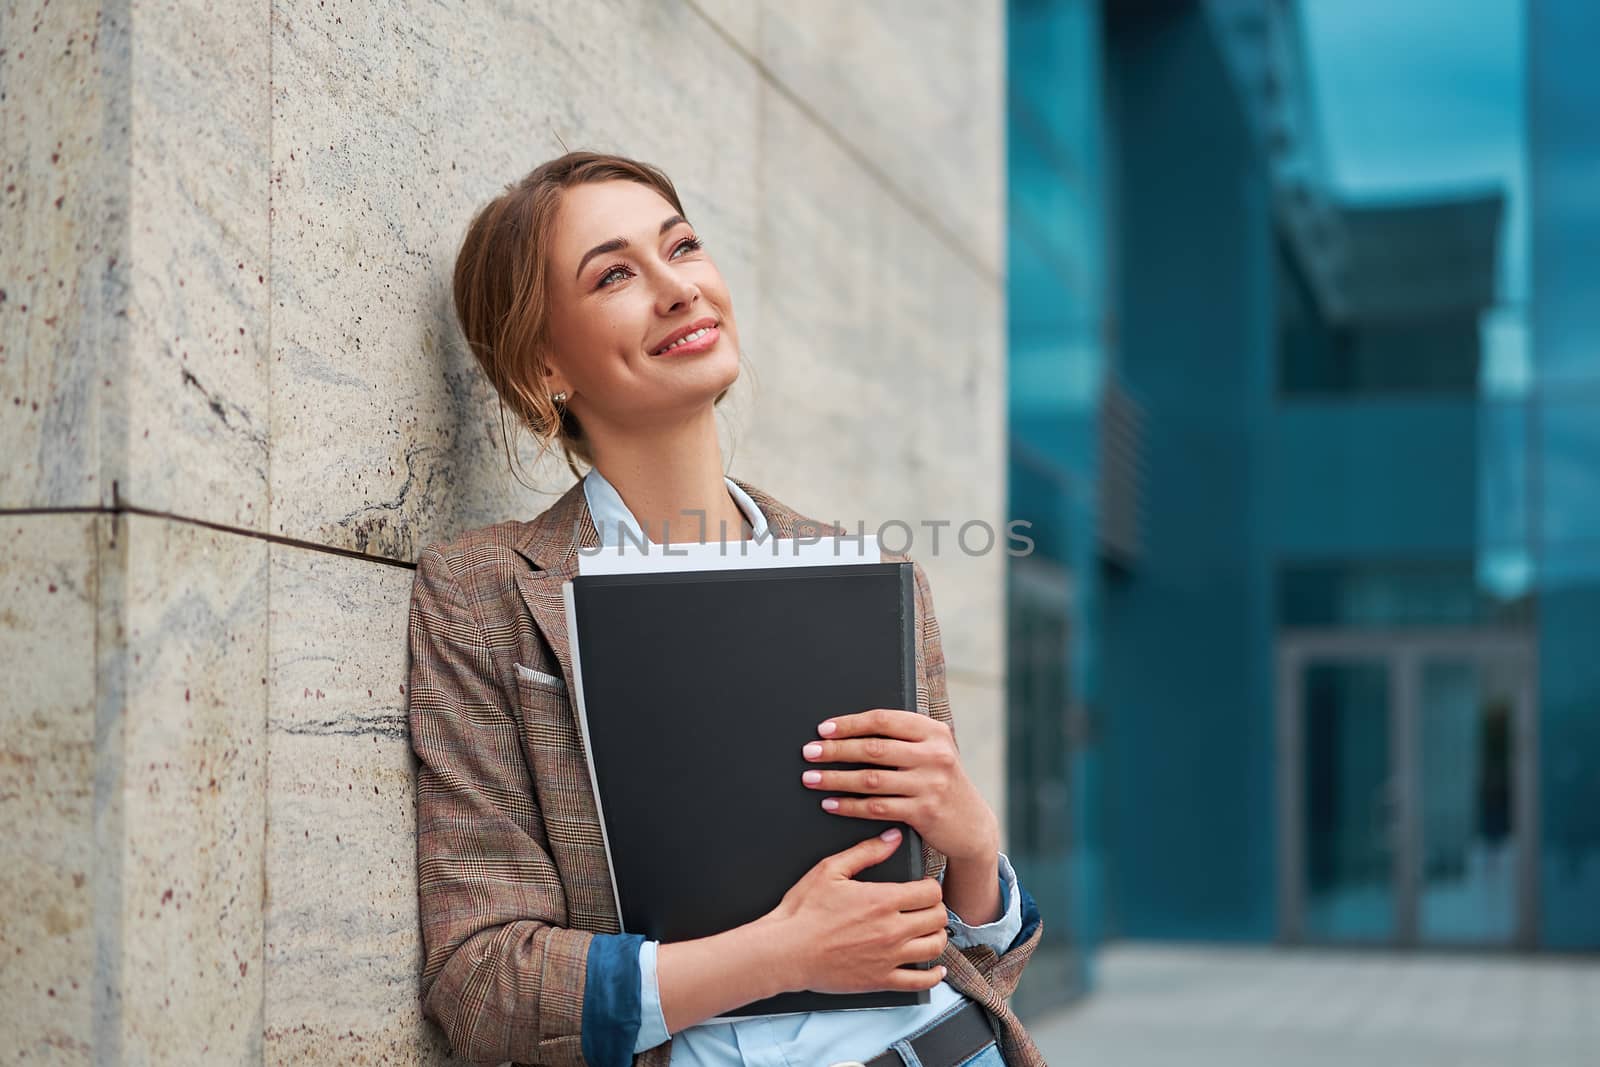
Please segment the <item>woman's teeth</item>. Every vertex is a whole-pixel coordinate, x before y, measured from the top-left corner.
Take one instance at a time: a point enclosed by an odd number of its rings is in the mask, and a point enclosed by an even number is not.
[[[709,332],[710,328],[706,327],[697,330],[676,341],[660,350],[662,352],[670,351],[671,349],[683,344],[692,342],[699,339]]]

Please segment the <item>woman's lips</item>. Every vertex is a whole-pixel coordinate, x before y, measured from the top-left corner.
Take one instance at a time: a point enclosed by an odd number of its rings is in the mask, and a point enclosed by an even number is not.
[[[720,327],[713,326],[705,328],[704,333],[697,339],[679,344],[656,354],[657,357],[669,357],[693,354],[707,350],[715,344],[720,335]]]

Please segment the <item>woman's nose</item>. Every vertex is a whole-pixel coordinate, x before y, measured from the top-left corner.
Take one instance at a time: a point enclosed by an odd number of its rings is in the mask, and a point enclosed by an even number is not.
[[[698,295],[698,287],[687,279],[668,275],[661,286],[659,303],[661,311],[665,313],[677,311],[692,304]]]

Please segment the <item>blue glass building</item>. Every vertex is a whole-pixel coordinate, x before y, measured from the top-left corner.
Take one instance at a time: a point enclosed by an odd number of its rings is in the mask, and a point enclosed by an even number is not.
[[[1600,73],[1581,53],[1600,33],[1596,6],[1571,0],[1402,6],[1343,0],[1199,2],[1011,0],[1008,11],[1010,514],[1033,523],[1034,553],[1011,561],[1010,594],[1010,846],[1046,915],[1050,939],[1017,994],[1026,1013],[1088,984],[1093,946],[1107,937],[1540,949],[1600,949],[1600,656],[1600,435],[1600,209],[1592,181],[1600,168]]]

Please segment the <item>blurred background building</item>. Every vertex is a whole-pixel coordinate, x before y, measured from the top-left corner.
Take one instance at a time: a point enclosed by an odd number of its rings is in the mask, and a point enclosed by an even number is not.
[[[1587,54],[1600,39],[1600,9],[1584,0],[1383,3],[1376,0],[1009,0],[1007,84],[1010,514],[1034,522],[1037,550],[1009,566],[1009,808],[1014,857],[1054,925],[1017,995],[1035,1013],[1092,986],[1094,949],[1113,939],[1552,950],[1600,949],[1600,242],[1600,81]]]

